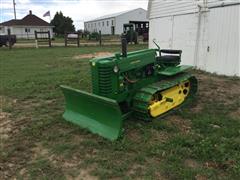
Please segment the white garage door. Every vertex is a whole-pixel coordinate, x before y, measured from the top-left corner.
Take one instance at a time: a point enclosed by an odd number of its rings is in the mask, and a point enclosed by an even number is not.
[[[150,22],[150,35],[149,40],[150,48],[155,48],[155,46],[152,42],[153,39],[156,39],[158,44],[159,44],[162,49],[178,49],[183,50],[182,59],[182,64],[194,65],[194,54],[196,38],[197,29],[198,17],[197,15],[190,14],[188,15],[184,15],[168,17],[153,19]]]
[[[150,20],[150,33],[149,40],[150,48],[155,48],[155,46],[152,42],[153,39],[157,39],[161,48],[179,49],[183,50],[182,59],[182,64],[186,64],[195,66],[200,69],[219,74],[240,76],[240,61],[239,50],[240,19],[239,15],[240,9],[240,5],[236,6],[232,6],[216,8],[212,8],[207,12],[202,12],[200,17],[198,13],[192,14],[180,15],[169,17],[165,17],[153,19]]]
[[[165,17],[167,18],[162,18],[154,19],[150,21],[150,27],[151,27],[149,31],[149,44],[150,48],[156,48],[156,47],[153,42],[153,39],[156,39],[157,43],[159,44],[162,49],[167,49],[172,48],[172,25],[173,25],[172,21],[172,17]]]
[[[173,21],[173,49],[181,49],[183,50],[182,59],[182,64],[194,65],[194,54],[196,42],[196,36],[198,24],[198,16],[194,14],[190,14],[186,15],[174,16]]]
[[[240,17],[239,19],[240,6],[230,6],[228,7],[211,9],[209,15],[209,19],[207,27],[209,34],[209,49],[205,70],[211,72],[228,75],[240,75],[240,71],[239,42],[239,25]]]

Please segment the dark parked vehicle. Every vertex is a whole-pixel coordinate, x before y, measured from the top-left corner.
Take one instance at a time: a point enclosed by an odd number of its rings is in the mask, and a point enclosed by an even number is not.
[[[149,38],[149,34],[150,33],[146,32],[144,33],[143,34],[143,42],[148,42]]]
[[[126,35],[127,43],[132,42],[130,43],[135,42],[133,43],[138,44],[138,35],[136,31],[135,32],[136,28],[135,30],[135,25],[131,23],[127,23],[129,24],[124,24],[123,27],[123,33]]]
[[[16,35],[10,35],[10,39],[8,35],[0,35],[0,46],[1,48],[4,44],[6,47],[10,45],[13,46],[16,42]]]

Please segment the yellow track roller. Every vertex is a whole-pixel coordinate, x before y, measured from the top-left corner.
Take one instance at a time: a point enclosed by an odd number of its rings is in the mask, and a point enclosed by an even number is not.
[[[158,92],[154,94],[151,101],[148,109],[149,109],[149,112],[152,117],[156,117],[174,108],[183,103],[185,99],[188,95],[190,90],[190,83],[191,82],[187,81],[182,82],[182,83],[163,91]]]

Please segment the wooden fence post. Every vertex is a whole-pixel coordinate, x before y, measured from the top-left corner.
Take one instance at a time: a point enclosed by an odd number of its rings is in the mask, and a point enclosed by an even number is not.
[[[77,46],[80,47],[80,35],[78,31],[77,36]]]
[[[99,39],[100,47],[102,44],[102,40],[101,31],[99,31]]]
[[[12,47],[12,41],[11,34],[11,30],[9,29],[7,31],[8,33],[8,37],[9,47],[10,51]]]
[[[37,31],[34,31],[35,37],[35,44],[36,48],[38,48],[38,44],[37,35]]]
[[[49,47],[52,47],[51,42],[50,30],[49,32],[48,30],[48,35]]]
[[[68,33],[66,31],[64,36],[65,42],[65,47],[67,47],[67,39]]]

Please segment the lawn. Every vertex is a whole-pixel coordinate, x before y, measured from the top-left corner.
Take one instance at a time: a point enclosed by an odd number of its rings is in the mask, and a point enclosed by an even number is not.
[[[87,91],[91,91],[89,61],[92,56],[120,51],[120,46],[106,46],[98,47],[66,48],[62,47],[33,49],[29,48],[0,49],[0,133],[1,137],[0,162],[0,175],[1,179],[90,179],[199,179],[238,179],[240,174],[240,78],[219,76],[198,71],[193,71],[199,81],[199,90],[196,99],[193,103],[174,112],[158,120],[148,123],[131,119],[127,120],[124,125],[125,131],[124,137],[115,142],[111,142],[65,121],[62,117],[64,109],[64,98],[59,86],[63,84]],[[146,45],[131,45],[128,50],[144,49]]]

